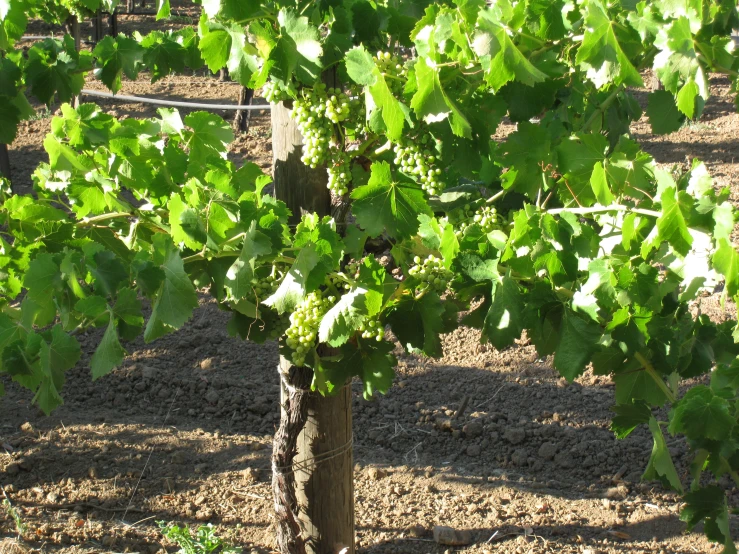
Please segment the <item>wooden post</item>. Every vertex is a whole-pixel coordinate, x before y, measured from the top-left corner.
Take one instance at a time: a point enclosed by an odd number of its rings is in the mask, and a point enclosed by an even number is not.
[[[294,215],[290,223],[298,223],[303,212],[314,212],[324,216],[330,214],[331,197],[327,185],[327,173],[324,168],[312,169],[301,162],[303,140],[294,121],[290,116],[290,110],[281,102],[271,109],[272,122],[273,175],[276,197],[284,202]]]
[[[251,116],[251,110],[238,110],[234,119],[234,127],[236,132],[248,132]],[[245,87],[241,87],[240,90],[238,105],[252,105],[255,90]]]
[[[95,16],[91,20],[93,29],[92,30],[92,40],[95,45],[104,38],[103,27],[103,23],[102,10],[98,9]]]
[[[8,148],[8,144],[0,143],[0,176],[4,177],[10,180],[11,176],[10,163]]]
[[[293,368],[287,359],[281,357],[279,370],[282,377],[282,415],[280,427],[276,433],[273,454],[273,486],[278,527],[277,538],[282,554],[354,554],[354,505],[353,482],[351,388],[347,384],[336,396],[326,397],[304,390],[310,381],[304,368]],[[296,223],[303,212],[315,212],[323,216],[330,213],[331,201],[325,168],[311,169],[301,162],[303,140],[287,106],[281,103],[272,108],[272,131],[275,193],[293,212],[291,223]]]
[[[76,51],[79,52],[81,47],[81,37],[79,21],[75,15],[70,15],[66,22],[67,29],[69,34],[73,37]],[[80,97],[75,95],[72,99],[72,105],[75,109],[79,107],[80,101]]]
[[[109,30],[108,35],[114,38],[117,37],[118,33],[117,9],[117,8],[117,7],[110,12],[109,17]]]

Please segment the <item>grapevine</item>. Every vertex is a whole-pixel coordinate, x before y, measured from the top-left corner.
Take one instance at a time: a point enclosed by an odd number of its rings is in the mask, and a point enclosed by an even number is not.
[[[140,335],[150,342],[182,327],[198,305],[198,291],[207,290],[231,316],[229,331],[252,341],[280,337],[295,363],[313,371],[313,389],[330,395],[356,376],[368,397],[393,385],[392,335],[407,351],[442,356],[442,335],[464,322],[495,348],[511,347],[524,331],[540,357],[551,356],[553,368],[571,382],[589,367],[615,384],[613,431],[621,438],[643,425],[655,440],[644,474],[684,494],[682,517],[691,529],[702,522],[709,538],[735,553],[728,522],[731,509],[722,476],[739,476],[739,328],[735,319],[719,322],[692,313],[692,303],[722,280],[721,302],[739,299],[739,254],[732,239],[738,216],[727,192],[716,190],[706,167],[697,160],[681,174],[665,172],[628,132],[643,115],[655,134],[669,133],[698,118],[710,94],[709,73],[723,73],[737,86],[739,60],[730,35],[739,24],[736,2],[607,4],[599,0],[550,5],[471,2],[330,3],[206,3],[197,29],[105,38],[91,51],[77,51],[71,37],[43,40],[26,49],[17,47],[30,15],[54,19],[69,13],[70,3],[15,0],[0,5],[0,143],[13,143],[20,123],[34,115],[28,96],[48,105],[72,101],[91,73],[113,92],[145,70],[152,80],[206,65],[211,72],[227,67],[235,80],[290,108],[304,139],[303,162],[326,171],[330,190],[352,204],[346,222],[310,214],[261,193],[270,179],[251,163],[238,168],[229,158],[230,126],[212,113],[165,110],[145,122],[118,122],[95,105],[63,105],[44,144],[50,159],[34,172],[34,196],[0,193],[0,372],[32,391],[39,406],[48,413],[61,403],[63,375],[82,358],[78,332],[95,326],[106,330],[90,361],[93,378],[108,374],[123,363],[126,343]],[[689,480],[676,472],[664,432],[687,440],[694,471]],[[650,69],[665,88],[647,93],[645,114],[634,93]],[[389,250],[393,275],[365,251]],[[504,117],[516,126],[507,136],[498,127]],[[158,15],[169,14],[168,0],[160,1]],[[329,76],[340,80],[340,88],[326,88]]]

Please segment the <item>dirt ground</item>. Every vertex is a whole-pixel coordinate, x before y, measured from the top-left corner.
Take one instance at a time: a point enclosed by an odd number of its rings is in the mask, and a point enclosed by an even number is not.
[[[578,553],[582,554],[719,552],[698,533],[686,534],[678,516],[680,499],[657,484],[639,481],[651,449],[651,438],[644,428],[619,442],[608,429],[614,386],[609,379],[588,374],[569,385],[525,342],[502,352],[479,344],[478,332],[463,328],[445,338],[445,357],[437,360],[396,352],[400,361],[395,388],[372,403],[362,400],[360,384],[354,383],[354,447],[357,544],[361,553]],[[18,543],[10,515],[0,511],[0,553],[28,550],[67,553],[175,551],[160,535],[156,522],[213,523],[222,537],[252,553],[269,553],[274,546],[269,465],[271,437],[278,420],[277,345],[258,346],[227,336],[227,316],[205,297],[194,318],[179,332],[146,346],[141,339],[128,345],[129,356],[115,373],[92,384],[87,364],[100,338],[98,331],[82,334],[83,361],[67,374],[63,406],[47,418],[31,405],[31,395],[6,381],[7,395],[0,399],[0,485],[28,528]],[[727,81],[714,78],[711,99],[702,120],[666,137],[652,137],[647,122],[638,122],[632,131],[661,164],[682,164],[694,156],[706,161],[719,186],[731,186],[733,202],[739,202],[739,122]],[[149,83],[142,74],[139,82],[125,82],[121,93],[236,103],[238,87],[201,74]],[[39,107],[39,118],[24,125],[10,152],[15,185],[30,191],[30,172],[45,157],[41,145],[50,124],[50,113]],[[254,160],[267,170],[271,163],[269,114],[254,114],[250,131],[236,140],[230,153],[234,160]],[[435,524],[471,531],[474,543],[466,547],[439,547],[431,536]],[[121,117],[154,116],[155,107],[85,97]],[[687,475],[689,461],[683,440],[667,438],[682,477]],[[727,317],[715,298],[706,298],[702,309],[716,318]],[[143,18],[131,18],[120,23],[141,29]],[[461,405],[467,406],[460,418],[452,418]],[[104,89],[92,80],[87,88]]]

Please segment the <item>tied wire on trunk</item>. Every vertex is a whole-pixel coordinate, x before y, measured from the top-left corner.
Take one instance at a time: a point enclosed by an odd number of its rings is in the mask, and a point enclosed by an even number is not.
[[[313,470],[318,466],[334,459],[351,453],[353,446],[353,434],[345,444],[295,463],[295,458],[298,454],[297,445],[299,437],[305,427],[308,417],[308,399],[310,394],[315,394],[310,388],[314,373],[310,368],[293,366],[283,359],[282,363],[278,368],[282,390],[281,415],[280,424],[274,436],[272,459],[272,484],[277,522],[277,540],[279,551],[294,554],[307,554],[306,539],[299,518],[299,505],[296,492],[296,473]],[[283,365],[290,365],[286,370]]]

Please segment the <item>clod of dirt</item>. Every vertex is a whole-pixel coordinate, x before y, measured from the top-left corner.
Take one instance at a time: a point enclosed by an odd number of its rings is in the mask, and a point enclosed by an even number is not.
[[[526,434],[524,429],[516,427],[512,427],[505,430],[504,438],[509,442],[514,445],[519,444],[525,440]]]
[[[372,480],[377,481],[381,479],[387,475],[385,471],[379,468],[374,467],[370,467],[367,473],[368,477]]]
[[[212,369],[214,365],[213,360],[212,358],[206,358],[200,362],[200,369],[203,370],[208,370]]]
[[[260,470],[257,468],[251,468],[251,467],[243,470],[242,474],[244,479],[245,483],[250,484],[254,483],[259,481],[260,475]]]
[[[621,486],[609,488],[606,492],[606,498],[613,500],[624,500],[628,495],[629,491],[627,487],[621,485]]]
[[[479,437],[483,434],[483,425],[481,421],[477,420],[472,420],[463,426],[463,431],[465,435],[468,439],[473,439]]]
[[[421,524],[411,525],[407,530],[408,535],[414,538],[421,538],[426,535],[427,531]]]
[[[25,422],[20,426],[20,430],[24,433],[32,434],[35,430],[33,426],[30,422]]]
[[[551,442],[544,442],[540,447],[538,451],[538,456],[545,459],[550,460],[554,458],[557,453],[557,445]]]
[[[8,475],[15,475],[19,473],[20,469],[20,464],[16,463],[17,462],[13,462],[9,464],[8,464],[5,469],[5,473]]]
[[[438,417],[435,421],[436,428],[441,431],[452,431],[452,420],[448,417]]]
[[[480,445],[478,445],[474,444],[467,447],[466,452],[468,456],[472,457],[476,457],[480,455],[481,453],[481,449]]]
[[[468,530],[456,530],[453,528],[446,526],[434,526],[433,533],[434,540],[437,544],[449,546],[463,546],[471,544],[473,541],[472,533]]]
[[[220,394],[215,390],[212,389],[207,392],[205,396],[205,400],[209,403],[213,405],[217,404],[220,398]]]
[[[159,371],[156,367],[148,365],[142,365],[142,375],[145,379],[150,380],[155,380]]]

